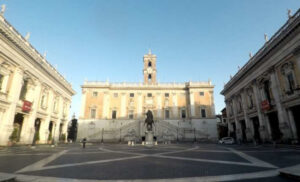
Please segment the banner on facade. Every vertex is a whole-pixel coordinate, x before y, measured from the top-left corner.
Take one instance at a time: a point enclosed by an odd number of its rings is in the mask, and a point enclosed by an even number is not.
[[[271,109],[270,105],[268,100],[265,100],[261,102],[261,106],[263,111],[267,111],[267,110]]]
[[[23,102],[22,111],[25,112],[30,112],[31,110],[32,103],[28,101],[24,100]]]

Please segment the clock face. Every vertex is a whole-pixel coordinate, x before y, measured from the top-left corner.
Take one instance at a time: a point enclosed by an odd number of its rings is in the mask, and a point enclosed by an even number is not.
[[[152,73],[152,68],[148,67],[147,70],[148,73]]]

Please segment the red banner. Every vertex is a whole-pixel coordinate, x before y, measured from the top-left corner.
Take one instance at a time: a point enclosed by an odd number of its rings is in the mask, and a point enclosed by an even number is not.
[[[265,111],[271,109],[270,105],[268,100],[265,100],[261,102],[261,106],[263,111]]]
[[[25,112],[30,112],[31,110],[32,103],[28,101],[24,100],[23,102],[22,111]]]

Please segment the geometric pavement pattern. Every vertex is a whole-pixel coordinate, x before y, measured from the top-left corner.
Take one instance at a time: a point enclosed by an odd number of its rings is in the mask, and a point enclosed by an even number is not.
[[[201,144],[189,145],[183,144],[161,145],[150,148],[141,145],[129,146],[122,144],[103,144],[89,146],[85,149],[78,147],[57,147],[50,150],[45,149],[41,151],[29,150],[14,151],[11,153],[8,151],[0,150],[0,158],[11,155],[25,157],[33,155],[40,156],[40,160],[34,161],[27,165],[15,171],[18,181],[32,181],[38,179],[48,181],[76,181],[77,178],[81,181],[97,181],[101,180],[110,181],[120,180],[125,181],[170,181],[174,182],[179,181],[224,181],[243,180],[259,178],[273,177],[278,175],[278,169],[285,166],[278,166],[271,162],[267,162],[251,154],[259,155],[263,154],[267,156],[274,153],[273,149],[256,150],[260,148],[243,150],[243,148],[210,144]],[[300,157],[299,151],[288,149],[277,149],[276,152],[281,156],[286,153],[292,152],[294,156]]]

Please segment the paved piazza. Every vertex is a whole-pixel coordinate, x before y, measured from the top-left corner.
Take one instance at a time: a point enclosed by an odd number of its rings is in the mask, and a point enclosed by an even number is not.
[[[5,148],[0,150],[0,172],[3,174],[17,174],[17,181],[76,181],[76,179],[82,181],[98,181],[107,180],[114,181],[118,180],[127,181],[224,181],[289,181],[291,180],[278,175],[278,169],[295,165],[300,163],[300,150],[290,149],[256,146],[258,147],[235,146],[208,144],[181,144],[159,145],[152,148],[147,148],[140,145],[133,146],[128,146],[124,144],[108,144],[88,145],[86,149],[82,149],[79,144],[72,144],[55,147],[39,146],[33,149],[28,147],[19,147]]]

